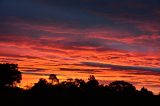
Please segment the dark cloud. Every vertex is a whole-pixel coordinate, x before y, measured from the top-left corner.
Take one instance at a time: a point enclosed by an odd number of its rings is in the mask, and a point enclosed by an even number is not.
[[[46,70],[48,69],[40,68],[34,68],[24,67],[20,67],[22,72],[41,72]]]
[[[23,59],[13,58],[8,58],[4,57],[2,58],[0,57],[1,62],[11,62],[15,61],[13,62],[18,61],[25,61]]]
[[[126,75],[124,76],[120,76],[118,77],[127,78],[131,78],[136,76],[130,76]]]
[[[114,77],[118,77],[117,76],[113,76],[105,75],[101,75],[99,76],[95,76],[98,77],[103,77],[101,78],[105,77],[103,78],[108,77],[112,77],[110,78]]]
[[[42,59],[39,57],[28,55],[24,55],[13,53],[2,53],[4,52],[0,53],[0,56],[4,56],[10,58],[8,57],[16,58],[20,58],[33,59]],[[6,57],[6,59],[7,59],[7,58]]]
[[[32,47],[32,49],[37,50],[43,52],[54,52],[63,53],[67,53],[64,51],[60,50],[56,50],[52,48],[39,47],[38,46],[36,47]]]
[[[43,73],[31,72],[22,72],[22,74],[37,75],[38,76],[49,76],[51,74],[49,73]],[[61,74],[56,74],[54,75],[58,75],[65,76]]]
[[[133,47],[137,49],[144,50],[139,46],[137,47],[136,45],[135,47],[133,46],[127,45],[124,43],[117,41],[109,40],[105,39],[95,38],[87,37],[87,35],[69,35],[68,37],[65,35],[58,36],[54,36],[54,33],[53,36],[52,35],[51,39],[41,39],[41,37],[40,37],[36,39],[29,37],[21,37],[14,35],[8,36],[10,35],[4,36],[5,35],[0,36],[1,40],[0,38],[1,43],[5,43],[20,44],[29,46],[33,49],[41,51],[52,52],[58,52],[65,53],[64,51],[60,50],[55,50],[55,48],[58,48],[66,50],[66,49],[73,50],[89,50],[106,51],[121,51],[121,49],[127,52],[128,48]],[[58,38],[62,38],[62,40],[58,40]],[[48,48],[49,47],[51,48]],[[121,48],[122,47],[124,48]]]
[[[73,72],[71,71],[75,72],[82,73],[94,74],[98,72],[103,72],[101,71],[106,69],[87,69],[73,68],[60,68],[61,71],[68,71]]]
[[[61,71],[72,71],[70,72],[74,71],[80,73],[87,73],[92,74],[98,72],[102,72],[98,69],[86,69],[72,68],[60,68]]]
[[[114,70],[137,70],[138,72],[143,71],[147,71],[160,72],[160,68],[147,67],[139,66],[126,66],[118,65],[108,64],[93,62],[82,62],[83,65],[95,67],[110,68]]]
[[[76,38],[70,38],[70,40],[65,40],[62,42],[57,42],[54,44],[59,44],[62,48],[66,49],[77,50],[91,50],[106,51],[111,51],[116,50],[114,51],[118,50],[118,47],[112,47],[112,46],[113,43],[113,45],[117,43],[116,41],[115,43],[111,41],[109,40],[100,39],[96,38],[90,38],[78,37]],[[112,44],[111,44],[110,42],[112,42]],[[89,48],[90,47],[92,48]]]
[[[145,75],[149,75],[160,76],[160,72],[154,71],[147,71],[149,70],[145,71],[147,70],[143,71],[137,71],[139,70],[135,71],[127,72],[128,74],[135,75],[140,75],[144,76]]]
[[[61,24],[65,23],[68,26],[73,27],[82,27],[91,26],[92,22],[97,23],[102,22],[101,20],[97,20],[97,18],[92,15],[91,15],[80,10],[81,7],[80,7],[76,9],[72,9],[72,4],[74,5],[72,2],[76,3],[73,1],[59,1],[61,2],[53,1],[44,1],[47,3],[41,3],[38,1],[30,1],[32,0],[20,1],[16,2],[15,0],[2,0],[1,9],[1,14],[3,14],[3,21],[6,20],[6,17],[17,17],[21,19],[32,23],[41,24],[45,25],[46,23],[51,24],[49,23],[56,24]],[[82,22],[84,22],[86,23],[84,26]],[[79,23],[79,26],[77,26],[76,22],[77,23]],[[66,4],[70,3],[69,4],[71,5],[64,5]],[[50,7],[48,4],[48,3],[51,5]],[[35,20],[37,21],[32,21]],[[80,4],[80,1],[79,2]],[[48,5],[45,5],[46,4]]]
[[[159,9],[160,2],[156,0],[149,1],[143,0],[140,1],[136,0],[134,2],[130,0],[123,0],[120,2],[117,0],[112,0],[114,1],[108,0],[74,0],[76,1],[70,0],[57,0],[25,0],[21,1],[13,0],[1,0],[1,9],[0,13],[2,14],[3,22],[9,20],[6,18],[11,17],[16,19],[17,17],[22,20],[24,20],[27,22],[39,24],[44,25],[48,24],[53,25],[60,25],[58,24],[64,25],[64,24],[68,27],[86,28],[90,27],[99,26],[107,26],[115,28],[119,28],[123,30],[127,29],[132,31],[132,33],[144,33],[140,31],[140,30],[129,24],[124,23],[124,21],[122,25],[122,19],[127,20],[125,21],[132,20],[139,20],[141,21],[146,20],[150,20],[154,18],[156,18],[157,14],[156,14]],[[115,22],[115,17],[118,22]]]

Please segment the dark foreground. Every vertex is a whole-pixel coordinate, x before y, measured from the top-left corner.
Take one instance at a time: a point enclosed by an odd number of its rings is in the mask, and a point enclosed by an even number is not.
[[[124,97],[55,97],[47,97],[36,96],[32,97],[1,97],[1,106],[12,106],[10,105],[17,106],[160,106],[160,98],[158,97]]]
[[[154,95],[152,91],[150,91],[146,88],[143,87],[139,90],[137,90],[135,86],[128,82],[122,81],[116,81],[112,82],[108,85],[103,85],[99,84],[99,83],[93,75],[90,75],[87,82],[82,79],[67,79],[66,81],[60,82],[59,81],[59,80],[55,74],[51,74],[49,77],[50,82],[49,82],[45,79],[41,79],[31,87],[30,86],[27,90],[22,88],[17,87],[16,84],[19,83],[22,78],[21,76],[21,72],[18,71],[18,65],[14,64],[0,64],[0,73],[1,71],[0,78],[0,106],[160,106],[160,95]]]

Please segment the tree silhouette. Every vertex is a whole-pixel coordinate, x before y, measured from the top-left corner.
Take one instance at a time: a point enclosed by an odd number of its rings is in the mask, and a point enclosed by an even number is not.
[[[59,84],[59,80],[55,74],[50,74],[49,79],[53,85],[54,82],[55,84]]]
[[[84,80],[80,79],[75,79],[75,85],[81,89],[85,89],[86,85],[86,82]]]
[[[90,75],[88,79],[89,81],[94,80],[96,80],[94,75]]]
[[[146,88],[142,87],[140,91],[141,95],[144,96],[152,96],[154,94]]]
[[[96,88],[97,88],[99,84],[97,80],[95,79],[94,75],[90,75],[88,79],[90,81],[87,82],[87,86],[89,89]]]
[[[0,64],[0,86],[15,86],[18,82],[19,84],[21,79],[22,79],[21,73],[22,72],[18,71],[18,65],[16,64],[10,64],[6,63],[8,64]]]
[[[111,82],[109,85],[109,88],[112,90],[116,93],[120,94],[121,95],[131,95],[135,93],[136,89],[133,85],[127,82],[123,81],[113,81],[115,82]]]
[[[48,83],[46,80],[47,79],[42,78],[40,78],[37,84],[36,82],[34,86],[40,87],[44,87],[49,84]]]
[[[64,83],[66,87],[67,88],[71,88],[69,89],[77,87],[75,84],[75,83],[74,79],[70,78],[69,78],[65,81],[64,82]]]
[[[73,83],[75,81],[71,78],[68,78],[67,81],[69,83]]]
[[[42,78],[40,78],[38,82],[34,84],[34,85],[31,89],[31,90],[33,93],[44,94],[48,94],[45,92],[48,92],[48,90],[50,87],[50,86],[46,79]]]

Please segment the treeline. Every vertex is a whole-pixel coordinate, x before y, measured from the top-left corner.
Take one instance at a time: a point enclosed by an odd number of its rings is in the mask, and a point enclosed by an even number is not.
[[[20,88],[16,86],[20,81],[22,78],[21,73],[18,69],[18,65],[14,64],[0,64],[0,96],[2,101],[1,103],[6,100],[11,102],[4,102],[6,103],[10,103],[12,102],[18,105],[22,104],[27,106],[31,103],[35,105],[48,105],[53,104],[50,106],[55,105],[68,105],[79,106],[99,104],[104,104],[110,106],[120,106],[118,105],[128,106],[149,105],[151,102],[152,106],[155,104],[159,103],[160,97],[159,95],[154,95],[151,90],[150,92],[147,88],[144,88],[144,87],[139,90],[137,90],[135,86],[128,82],[122,81],[114,81],[107,85],[102,85],[96,80],[95,76],[91,75],[89,76],[88,81],[84,81],[83,79],[67,79],[66,81],[60,82],[59,81],[59,80],[55,74],[51,74],[49,77],[49,81],[46,80],[41,78],[38,82],[34,84],[34,86],[28,89],[26,89]],[[128,103],[132,103],[133,104],[128,104]]]

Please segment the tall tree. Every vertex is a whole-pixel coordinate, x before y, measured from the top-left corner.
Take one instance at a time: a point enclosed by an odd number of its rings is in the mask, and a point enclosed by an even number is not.
[[[7,64],[0,64],[0,86],[13,86],[17,84],[18,82],[19,84],[21,79],[22,79],[21,73],[22,72],[18,71],[18,64],[11,64],[5,63]]]
[[[50,74],[49,79],[52,84],[54,83],[58,84],[59,82],[59,80],[55,74]]]
[[[94,75],[90,75],[88,79],[90,81],[87,82],[87,86],[90,88],[97,88],[99,85],[99,83],[96,79]]]

